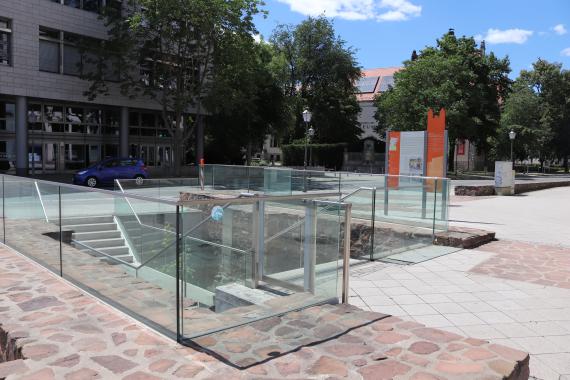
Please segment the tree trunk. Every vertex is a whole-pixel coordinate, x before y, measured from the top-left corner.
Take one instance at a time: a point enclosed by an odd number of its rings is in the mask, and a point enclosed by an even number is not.
[[[183,128],[184,128],[181,114],[177,112],[173,146],[173,159],[174,177],[181,177],[181,170],[183,163],[184,142],[183,133]]]
[[[569,173],[569,157],[570,156],[566,155],[563,160],[564,164],[563,163],[564,167],[564,171],[565,173]]]
[[[448,172],[454,172],[456,175],[455,154],[455,149],[456,141],[452,139],[451,140],[449,144],[448,163]]]
[[[246,155],[246,164],[247,166],[251,166],[252,150],[252,143],[250,139],[248,142]]]
[[[204,158],[204,124],[202,119],[203,118],[198,115],[196,122],[196,163],[199,164],[200,160]]]

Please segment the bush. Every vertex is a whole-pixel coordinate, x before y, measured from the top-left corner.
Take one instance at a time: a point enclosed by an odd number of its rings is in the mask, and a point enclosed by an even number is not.
[[[308,144],[308,161],[309,159],[311,150],[312,148],[312,161],[314,166],[323,166],[328,169],[340,170],[343,163],[343,153],[348,144],[342,143],[335,144]],[[281,146],[283,153],[283,164],[287,166],[303,166],[305,146],[304,144],[290,144]]]

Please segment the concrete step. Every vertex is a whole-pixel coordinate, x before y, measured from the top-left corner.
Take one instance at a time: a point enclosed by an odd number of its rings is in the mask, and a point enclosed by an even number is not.
[[[79,241],[86,241],[102,239],[106,239],[121,238],[121,233],[117,230],[108,230],[104,231],[82,232],[73,232],[73,239]]]
[[[133,263],[134,261],[133,257],[129,255],[119,255],[117,256],[112,256],[115,258],[124,262],[129,263]],[[114,260],[108,258],[104,258],[101,260],[112,264],[116,264],[118,263]]]
[[[87,240],[79,241],[83,244],[89,247],[98,249],[99,248],[112,247],[116,247],[123,246],[125,243],[123,237],[118,237],[120,238],[99,239],[93,240]]]
[[[85,224],[69,225],[65,225],[66,229],[71,230],[75,232],[86,232],[107,231],[116,230],[117,228],[116,224],[113,222],[109,223],[101,223]]]
[[[98,251],[100,251],[108,255],[112,256],[129,255],[129,251],[128,247],[124,246],[117,246],[115,247],[110,247],[98,248]]]
[[[77,225],[93,224],[108,223],[113,223],[114,221],[113,216],[109,215],[110,216],[98,216],[82,217],[62,218],[62,226]]]

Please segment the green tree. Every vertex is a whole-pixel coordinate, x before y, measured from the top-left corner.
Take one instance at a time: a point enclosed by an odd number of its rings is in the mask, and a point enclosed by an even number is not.
[[[287,107],[289,118],[287,125],[289,129],[285,139],[290,142],[304,137],[305,131],[302,115],[303,108],[307,108],[313,113],[312,124],[317,132],[314,141],[323,142],[353,142],[360,132],[357,117],[360,110],[355,94],[356,93],[355,82],[361,77],[361,71],[356,62],[354,49],[346,46],[346,42],[336,35],[332,22],[324,17],[309,18],[296,26],[282,25],[275,30],[270,40],[277,53],[271,65],[276,77],[280,80],[283,93],[287,98]]]
[[[493,147],[491,153],[496,159],[504,159],[510,157],[510,140],[508,136],[511,130],[517,133],[514,147],[514,157],[520,159],[535,158],[539,158],[541,164],[547,157],[551,156],[551,144],[553,136],[552,130],[549,125],[544,125],[541,121],[541,103],[539,94],[534,91],[530,83],[524,79],[518,78],[513,85],[512,90],[505,102],[501,119],[501,125],[499,130],[492,143]]]
[[[492,53],[486,55],[484,49],[478,48],[473,37],[458,37],[451,30],[438,40],[435,47],[427,47],[421,51],[414,60],[405,61],[403,69],[395,74],[395,86],[376,98],[378,127],[379,134],[389,130],[425,130],[428,108],[438,110],[442,108],[446,109],[448,131],[450,147],[450,152],[454,151],[456,139],[468,139],[476,144],[480,151],[487,152],[489,148],[488,138],[495,135],[500,121],[500,99],[504,99],[508,93],[511,83],[508,77],[510,70],[508,58],[499,59]],[[453,154],[449,153],[451,170],[453,170]]]
[[[538,115],[542,129],[551,131],[552,137],[550,145],[551,151],[555,157],[563,159],[565,169],[568,173],[568,159],[570,155],[570,70],[562,70],[562,64],[558,63],[551,63],[542,59],[538,59],[533,65],[533,70],[521,70],[520,80],[525,82],[529,87],[537,96],[539,100],[539,111]]]
[[[230,65],[215,65],[213,72],[213,83],[206,104],[213,114],[211,120],[208,136],[210,141],[209,145],[209,156],[220,162],[243,163],[241,149],[246,148],[247,164],[251,162],[251,156],[254,148],[260,146],[268,133],[278,134],[283,116],[284,96],[277,80],[269,68],[274,54],[272,46],[264,42],[255,43],[250,36],[244,38],[234,34],[233,39],[227,39],[221,47],[226,57],[221,57],[223,61],[233,60],[234,64]]]
[[[195,133],[196,149],[195,154],[197,159],[203,157],[204,113],[204,99],[210,90],[212,71],[216,65],[232,64],[234,57],[228,57],[221,47],[227,45],[227,39],[251,37],[256,31],[252,17],[260,12],[261,0],[138,0],[129,2],[129,6],[123,8],[122,13],[108,12],[106,18],[109,29],[109,38],[103,45],[87,53],[93,59],[85,61],[94,69],[83,75],[92,83],[86,94],[92,99],[99,95],[109,93],[108,73],[112,71],[119,75],[121,92],[129,97],[143,96],[155,101],[162,110],[163,123],[172,135],[175,169],[177,175],[186,155],[186,147]]]

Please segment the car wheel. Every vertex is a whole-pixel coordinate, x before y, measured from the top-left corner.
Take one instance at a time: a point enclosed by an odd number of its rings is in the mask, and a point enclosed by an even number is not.
[[[135,178],[135,182],[137,186],[141,186],[142,185],[144,181],[144,177],[141,175],[137,175]]]
[[[98,182],[97,178],[93,177],[89,177],[86,181],[86,185],[89,187],[93,188],[97,186]]]

